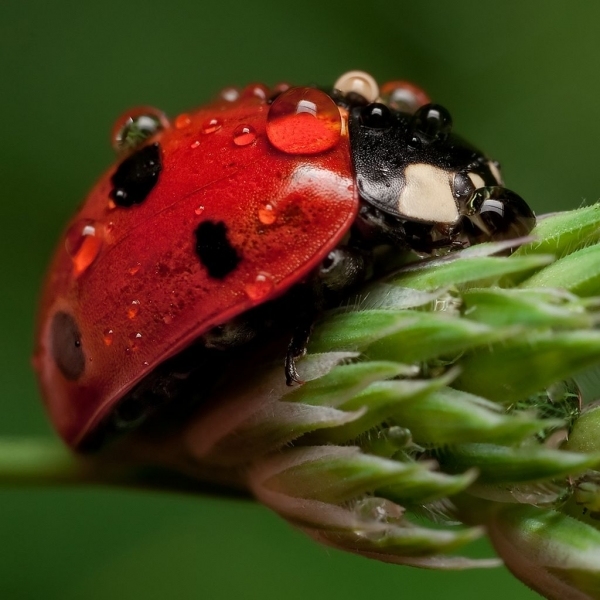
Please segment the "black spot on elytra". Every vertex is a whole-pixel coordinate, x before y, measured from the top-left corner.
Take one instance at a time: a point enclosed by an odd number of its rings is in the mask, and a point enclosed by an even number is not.
[[[236,268],[241,259],[237,252],[233,247],[227,237],[227,228],[224,222],[204,221],[195,229],[196,243],[196,252],[202,264],[207,270],[210,276],[221,280]]]
[[[83,373],[85,369],[85,355],[81,343],[81,335],[75,319],[69,314],[60,310],[54,316],[52,321],[50,334],[51,338],[50,343],[52,356],[58,368],[66,379],[74,381],[78,379]]]
[[[135,204],[139,204],[144,201],[157,182],[162,167],[160,153],[160,147],[158,142],[144,147],[122,161],[110,179],[113,187],[108,196],[120,207],[130,207]]]

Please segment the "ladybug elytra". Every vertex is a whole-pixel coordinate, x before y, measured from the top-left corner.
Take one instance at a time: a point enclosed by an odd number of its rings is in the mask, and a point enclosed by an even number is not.
[[[482,241],[509,239],[529,234],[536,221],[532,211],[517,194],[503,187],[498,165],[452,132],[452,119],[446,108],[430,102],[425,92],[405,81],[390,82],[380,88],[370,75],[355,71],[343,75],[331,88],[250,85],[244,90],[227,89],[215,102],[169,121],[163,113],[146,106],[129,112],[116,123],[112,138],[119,160],[100,179],[69,226],[53,258],[41,303],[34,364],[51,418],[65,442],[78,449],[89,448],[101,432],[136,426],[146,414],[189,395],[200,374],[210,381],[227,374],[228,356],[280,331],[288,338],[284,374],[289,385],[298,379],[294,362],[304,353],[313,322],[321,310],[334,305],[359,284],[391,268],[387,256],[412,250],[422,255],[441,254]]]

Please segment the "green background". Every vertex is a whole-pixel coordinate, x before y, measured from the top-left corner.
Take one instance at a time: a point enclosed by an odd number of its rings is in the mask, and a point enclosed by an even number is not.
[[[129,106],[151,103],[173,114],[205,101],[226,85],[252,82],[332,83],[345,70],[358,68],[370,71],[380,80],[409,77],[423,85],[437,101],[450,107],[457,129],[502,162],[507,183],[540,212],[572,207],[598,199],[600,51],[600,3],[547,1],[495,2],[478,0],[446,2],[432,0],[333,4],[318,0],[287,3],[264,0],[243,3],[172,0],[168,2],[107,0],[101,2],[0,0],[0,189],[2,224],[0,239],[0,434],[50,434],[29,367],[35,300],[44,268],[62,226],[98,174],[112,161],[108,138],[113,119]],[[259,506],[218,500],[105,490],[26,490],[0,490],[0,599],[14,599],[313,598],[399,598],[524,599],[536,597],[502,570],[445,574],[384,565],[319,547]]]

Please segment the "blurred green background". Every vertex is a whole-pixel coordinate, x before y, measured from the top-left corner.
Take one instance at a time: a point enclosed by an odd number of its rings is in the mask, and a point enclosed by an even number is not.
[[[393,77],[417,80],[453,112],[456,128],[502,162],[508,186],[520,192],[539,213],[595,202],[600,194],[597,163],[600,158],[600,77],[600,2],[433,0],[333,4],[317,0],[290,3],[262,0],[247,3],[219,2],[105,0],[101,2],[2,0],[0,7],[0,112],[3,121],[0,150],[0,174],[2,203],[0,325],[0,435],[51,434],[39,401],[29,362],[36,296],[47,259],[63,224],[97,176],[112,159],[108,136],[113,119],[128,107],[141,104],[157,105],[171,115],[209,99],[224,85],[252,82],[332,83],[345,70],[358,68],[370,71],[382,82]],[[536,597],[502,570],[445,574],[384,565],[318,547],[259,506],[218,500],[105,490],[26,490],[0,490],[0,599],[143,599],[366,598],[528,599]],[[490,553],[484,543],[477,550]]]

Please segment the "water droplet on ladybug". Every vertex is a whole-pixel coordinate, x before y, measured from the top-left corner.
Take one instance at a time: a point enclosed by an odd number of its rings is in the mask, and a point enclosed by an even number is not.
[[[280,82],[271,88],[270,93],[270,99],[273,100],[278,96],[283,93],[289,90],[292,86],[288,83],[284,82]]]
[[[450,133],[452,128],[452,119],[450,113],[442,106],[435,104],[428,104],[418,109],[413,116],[410,129],[410,134],[419,139],[422,143],[427,144],[444,141]]]
[[[142,365],[143,367],[147,367],[149,366],[149,362],[147,361],[143,361]]]
[[[195,212],[195,214],[199,216],[200,215],[204,212],[205,208],[205,207],[201,205],[197,207],[194,212]]]
[[[200,146],[200,142],[197,140],[190,145],[191,150],[192,149],[195,149],[199,147]]]
[[[113,329],[109,328],[108,328],[103,331],[103,341],[106,346],[111,346],[113,342],[114,333]]]
[[[257,302],[263,299],[271,293],[275,285],[273,278],[269,273],[264,272],[260,272],[252,283],[246,284],[245,291],[250,300],[254,302]]]
[[[234,87],[226,87],[220,92],[219,97],[227,102],[234,102],[239,99],[240,93],[238,89]]]
[[[246,146],[254,142],[256,138],[256,131],[252,126],[248,125],[239,125],[234,131],[233,137],[233,141],[235,145],[240,146]]]
[[[268,203],[262,207],[258,210],[258,217],[260,222],[265,225],[269,225],[273,224],[276,220],[276,214],[273,206],[269,203]]]
[[[140,308],[140,301],[138,300],[133,300],[129,306],[127,308],[127,317],[131,320],[135,319],[137,316],[139,312]]]
[[[191,117],[186,113],[182,113],[176,117],[175,122],[174,121],[175,128],[180,130],[188,127],[191,123]]]
[[[336,146],[340,140],[342,124],[340,112],[336,104],[326,93],[313,88],[304,87],[300,88],[292,88],[278,96],[271,104],[267,118],[266,133],[271,144],[282,152],[293,154],[316,154],[324,152]]]
[[[109,234],[113,231],[114,227],[114,222],[111,221],[111,222],[106,223],[104,227],[105,233]]]
[[[354,70],[346,73],[338,78],[333,87],[346,95],[351,94],[356,94],[363,97],[368,102],[373,102],[379,97],[379,88],[377,82],[370,74],[363,71]]]
[[[381,95],[383,102],[393,109],[398,111],[412,114],[422,106],[432,102],[426,92],[421,88],[407,81],[390,81],[383,85],[381,91]]]
[[[241,95],[242,98],[258,98],[262,100],[266,100],[269,94],[269,90],[265,85],[258,83],[252,83],[245,87],[242,92]]]
[[[127,270],[130,275],[134,275],[138,273],[141,267],[141,263],[138,262]]]
[[[134,332],[128,336],[129,341],[129,345],[128,349],[133,351],[137,351],[139,349],[142,337],[142,334],[139,332]]]
[[[221,119],[215,118],[208,118],[202,123],[201,128],[202,133],[207,134],[213,133],[217,131],[222,128],[222,123]]]
[[[94,261],[98,255],[102,246],[102,240],[99,234],[101,229],[96,222],[92,220],[80,220],[75,223],[68,229],[65,239],[65,248],[73,263],[74,272],[77,276],[84,272]]]
[[[144,106],[128,110],[118,118],[113,127],[111,137],[113,147],[118,152],[125,152],[139,147],[148,139],[160,131],[169,127],[170,125],[166,115],[160,110],[148,106]]]
[[[167,314],[162,317],[163,322],[167,325],[171,324],[173,320],[173,316],[171,314]]]

